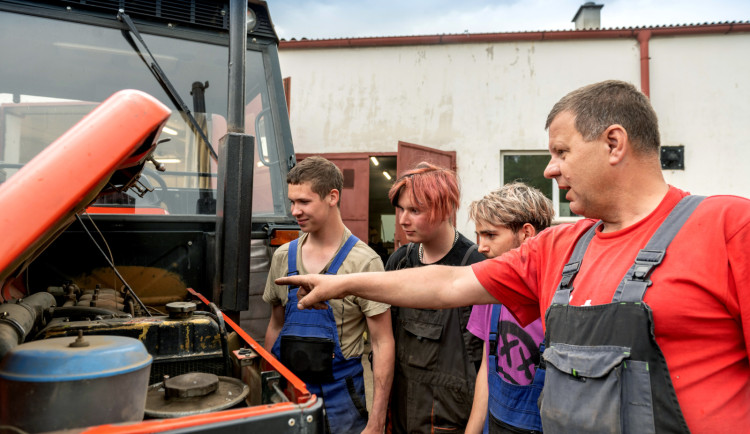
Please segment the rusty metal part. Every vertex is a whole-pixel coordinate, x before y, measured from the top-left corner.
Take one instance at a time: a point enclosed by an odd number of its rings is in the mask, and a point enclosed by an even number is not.
[[[68,346],[72,348],[79,348],[86,347],[90,345],[89,342],[84,339],[82,331],[79,331],[78,335],[75,341],[71,342]]]

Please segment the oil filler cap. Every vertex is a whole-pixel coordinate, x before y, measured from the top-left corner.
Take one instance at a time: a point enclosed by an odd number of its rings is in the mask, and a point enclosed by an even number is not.
[[[165,305],[170,319],[185,319],[190,318],[197,307],[194,302],[172,302]]]

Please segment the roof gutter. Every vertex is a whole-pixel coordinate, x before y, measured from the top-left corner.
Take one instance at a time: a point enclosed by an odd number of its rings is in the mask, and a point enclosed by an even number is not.
[[[412,36],[378,37],[323,39],[281,40],[279,44],[280,49],[348,48],[357,47],[369,47],[425,45],[525,41],[537,41],[595,39],[637,38],[641,32],[650,32],[652,36],[665,36],[707,34],[722,34],[744,32],[750,32],[750,21],[740,23],[731,23],[659,27],[649,27],[626,29],[606,29],[525,32],[499,33],[453,34]]]

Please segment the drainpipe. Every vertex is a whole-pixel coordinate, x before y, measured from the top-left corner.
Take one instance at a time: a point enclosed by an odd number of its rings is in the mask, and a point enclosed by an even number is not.
[[[641,91],[648,97],[650,97],[650,84],[649,44],[652,33],[650,30],[639,31],[637,35],[637,39],[640,45],[640,63],[641,85]]]

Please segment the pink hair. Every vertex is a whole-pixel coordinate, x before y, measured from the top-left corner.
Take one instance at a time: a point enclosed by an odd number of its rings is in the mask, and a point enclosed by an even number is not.
[[[453,223],[459,203],[460,194],[457,177],[454,171],[425,162],[421,162],[413,169],[406,172],[394,183],[389,192],[389,198],[393,206],[397,208],[400,195],[405,191],[410,191],[416,206],[421,209],[426,210],[429,214],[428,221],[432,223],[450,218]]]

